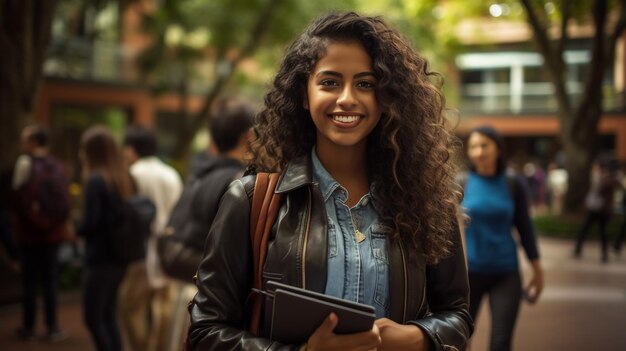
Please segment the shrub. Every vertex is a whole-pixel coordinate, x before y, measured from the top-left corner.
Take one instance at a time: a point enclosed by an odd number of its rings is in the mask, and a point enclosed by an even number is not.
[[[575,239],[585,219],[585,215],[579,216],[567,216],[545,215],[533,217],[533,221],[537,234],[543,236]],[[616,238],[620,232],[624,219],[624,215],[613,215],[610,220],[607,227],[607,232],[610,239]],[[599,230],[597,224],[593,224],[591,229],[589,238],[599,237]]]

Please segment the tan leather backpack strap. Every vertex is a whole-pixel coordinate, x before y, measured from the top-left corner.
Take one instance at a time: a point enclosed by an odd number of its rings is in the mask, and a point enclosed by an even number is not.
[[[262,233],[258,230],[264,226],[259,227],[259,219],[263,210],[263,203],[265,199],[269,181],[269,177],[268,173],[258,173],[256,176],[255,186],[252,200],[250,216],[250,240],[252,247],[254,270],[254,288],[259,288],[256,284],[256,277],[257,265],[260,254],[260,242]]]
[[[281,195],[274,192],[280,175],[279,173],[258,173],[256,177],[254,193],[253,193],[250,218],[250,236],[252,248],[254,269],[253,276],[253,288],[262,289],[262,269],[267,252],[267,245],[271,228],[277,216],[280,205]],[[260,325],[262,299],[258,296],[254,296],[250,328],[251,332],[258,336]]]

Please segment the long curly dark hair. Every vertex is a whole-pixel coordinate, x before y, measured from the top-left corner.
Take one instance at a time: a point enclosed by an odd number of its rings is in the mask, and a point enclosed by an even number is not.
[[[370,179],[375,184],[373,196],[382,204],[379,215],[382,221],[394,229],[392,239],[403,237],[413,248],[412,253],[423,253],[429,263],[435,263],[451,253],[452,236],[456,228],[456,209],[461,195],[454,183],[455,168],[450,156],[455,143],[444,116],[445,99],[441,91],[440,75],[429,70],[427,61],[415,52],[407,40],[397,31],[391,28],[379,17],[368,17],[349,12],[328,14],[315,20],[289,47],[269,91],[265,97],[265,107],[257,116],[255,126],[258,138],[253,144],[254,168],[267,171],[279,171],[290,161],[311,152],[316,140],[316,130],[308,110],[303,107],[309,75],[329,44],[356,40],[364,46],[372,60],[374,72],[378,80],[376,95],[382,111],[380,122],[368,138],[367,156]]]

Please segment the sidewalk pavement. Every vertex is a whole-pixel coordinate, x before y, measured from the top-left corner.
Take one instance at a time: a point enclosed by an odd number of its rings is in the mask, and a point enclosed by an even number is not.
[[[620,258],[612,255],[609,264],[601,264],[598,243],[591,241],[586,243],[583,259],[576,260],[571,258],[573,241],[540,238],[540,246],[545,273],[546,286],[540,302],[533,306],[524,304],[520,312],[514,342],[514,351],[548,351],[557,350],[580,351],[595,350],[620,351],[625,349],[626,341],[626,253]],[[60,325],[69,335],[68,339],[54,343],[41,342],[27,343],[18,340],[15,336],[15,331],[21,323],[20,308],[18,304],[0,306],[0,351],[95,351],[82,320],[80,292],[62,293],[59,312]],[[488,349],[489,317],[487,312],[488,304],[483,304],[484,308],[479,317],[472,343],[472,351],[484,351]],[[529,268],[524,257],[520,257],[527,279]],[[45,329],[41,328],[37,331],[43,335]]]
[[[41,301],[38,301],[39,305],[37,317],[38,327],[36,331],[39,340],[35,342],[25,342],[17,338],[15,333],[17,329],[21,324],[21,305],[15,304],[0,307],[0,350],[7,351],[90,351],[95,350],[82,319],[81,296],[79,292],[67,292],[61,294],[59,305],[58,315],[60,327],[68,334],[68,338],[54,343],[42,341],[46,331],[42,319],[42,310]]]
[[[558,350],[581,351],[593,350],[620,351],[626,350],[626,251],[620,257],[611,252],[609,264],[600,263],[600,250],[598,241],[586,241],[582,259],[572,259],[574,242],[569,240],[540,238],[539,242],[545,277],[545,288],[540,300],[536,305],[523,304],[519,315],[515,333],[513,350],[522,351],[547,351]],[[490,325],[487,300],[482,305],[472,344],[472,351],[487,351]],[[529,280],[531,271],[526,258],[520,253],[525,283]]]

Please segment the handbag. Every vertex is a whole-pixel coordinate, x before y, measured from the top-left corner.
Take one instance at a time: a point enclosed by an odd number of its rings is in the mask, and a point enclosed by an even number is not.
[[[258,173],[256,177],[254,193],[253,193],[250,217],[250,237],[253,254],[253,289],[249,296],[252,300],[253,305],[250,320],[249,329],[254,335],[258,335],[260,326],[262,298],[255,291],[260,291],[262,288],[262,268],[266,257],[269,234],[272,226],[277,216],[281,201],[281,194],[274,193],[280,174],[278,173]]]
[[[156,243],[159,260],[161,268],[167,276],[187,283],[191,283],[193,278],[202,259],[203,253],[193,247],[188,246],[181,240],[177,237],[173,235],[173,227],[166,227],[164,235],[156,236]]]

